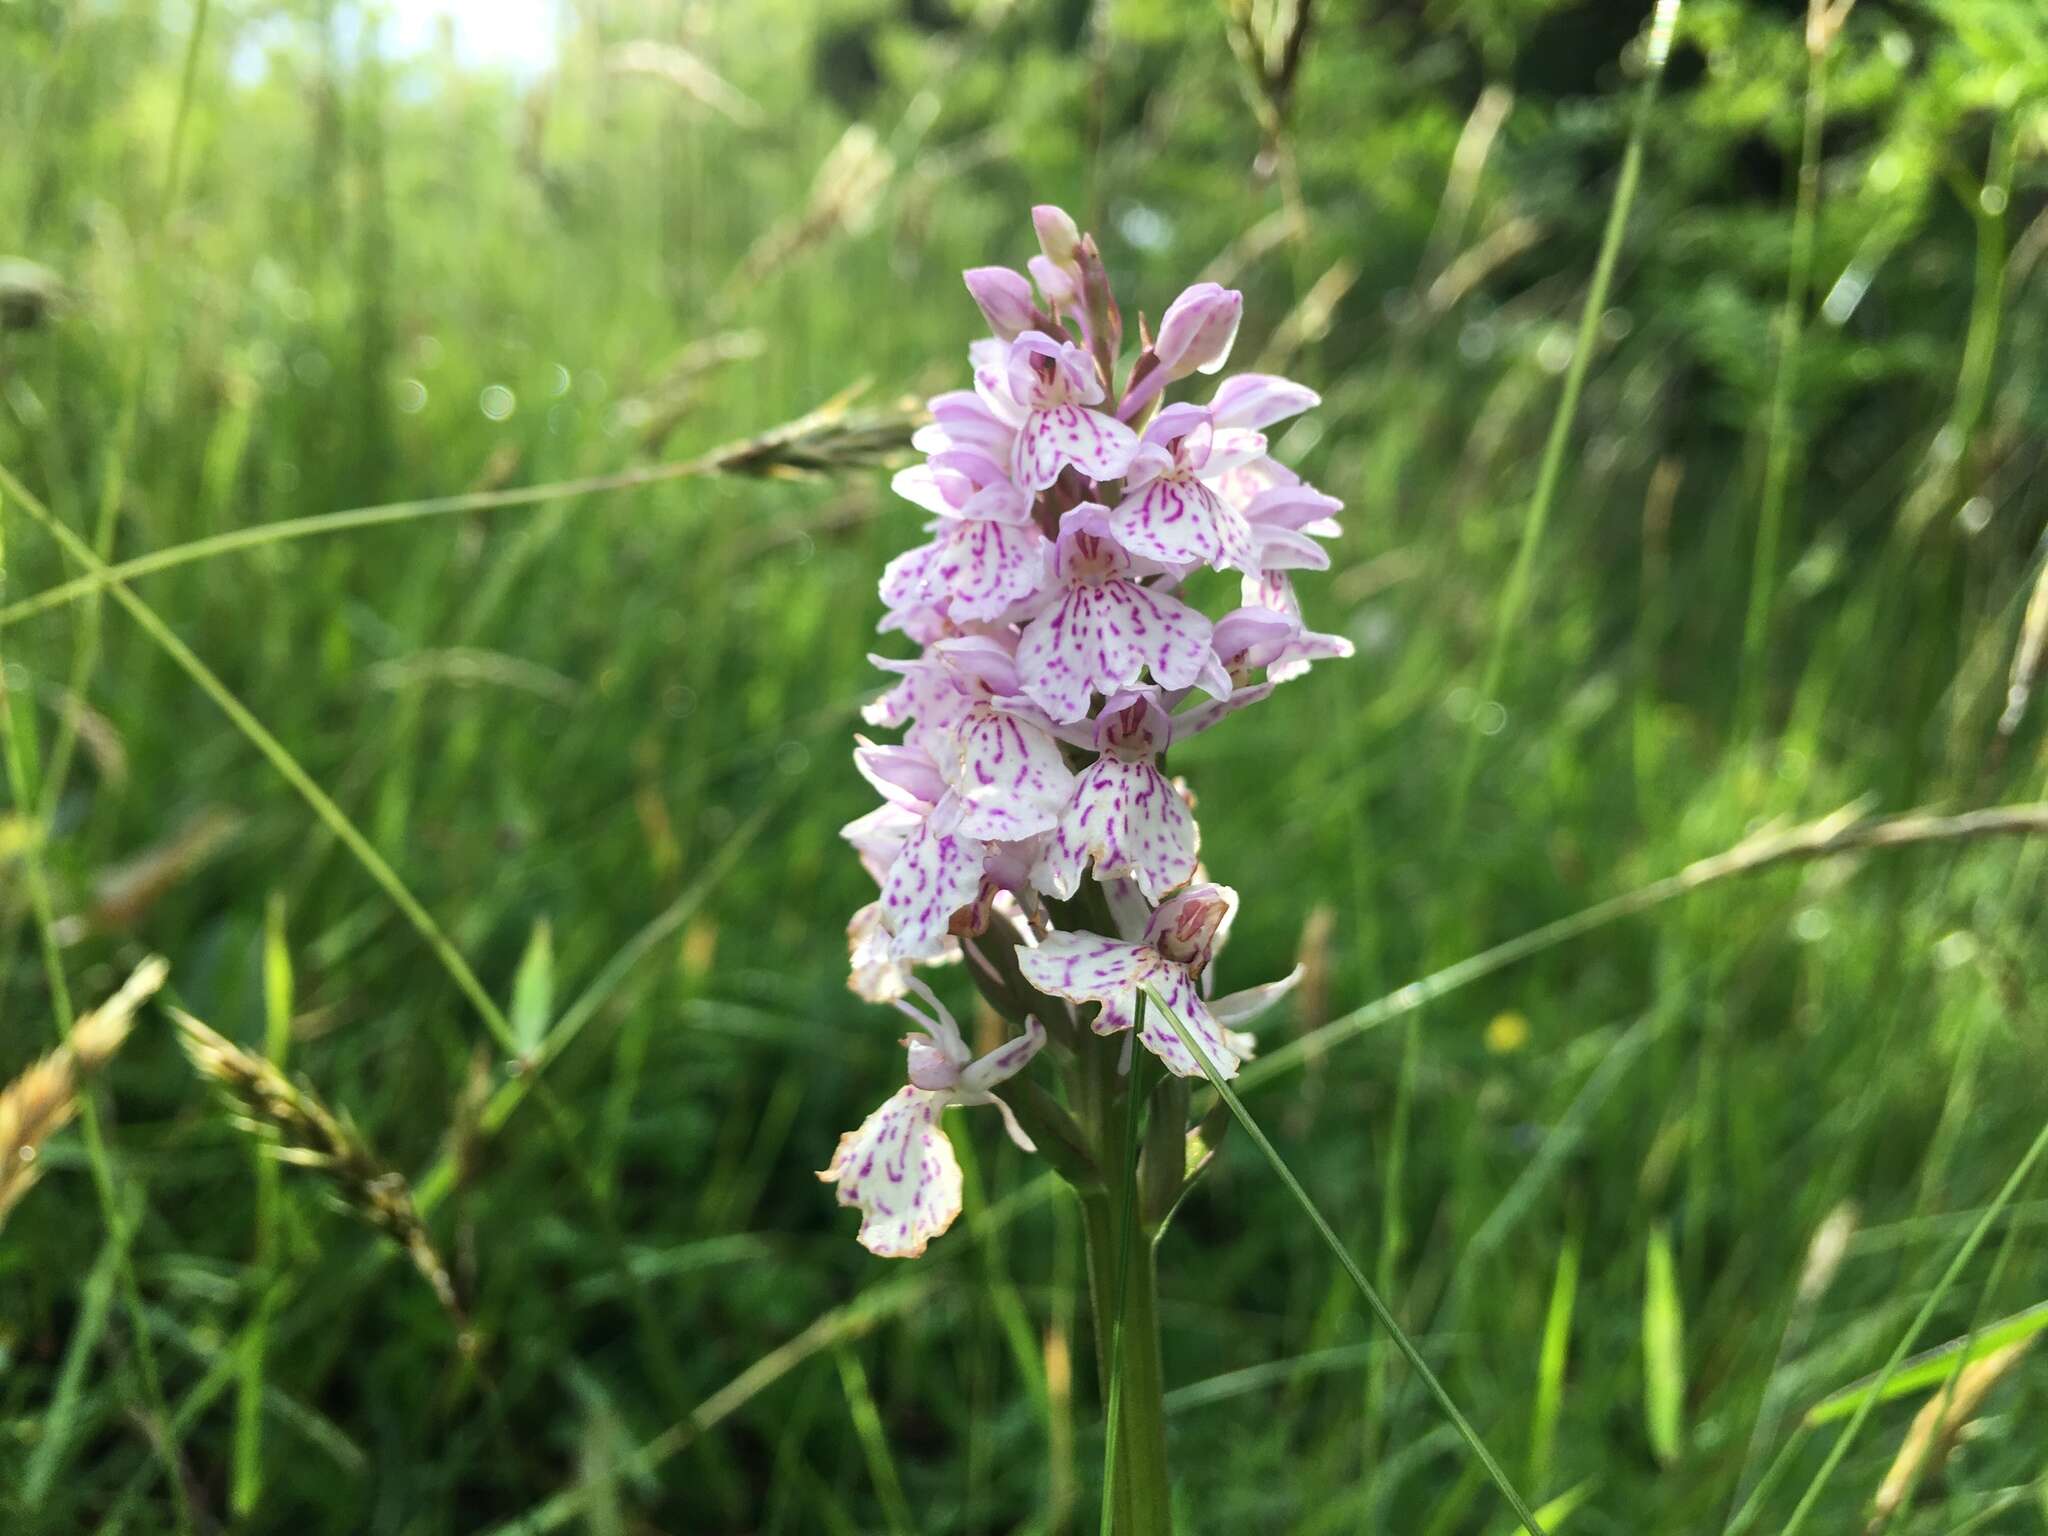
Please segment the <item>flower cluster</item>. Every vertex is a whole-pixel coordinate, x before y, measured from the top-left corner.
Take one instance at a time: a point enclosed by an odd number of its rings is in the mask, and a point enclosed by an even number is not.
[[[967,271],[965,284],[994,334],[970,345],[974,387],[938,396],[915,442],[926,461],[896,475],[895,493],[930,515],[927,540],[891,561],[881,579],[885,632],[899,632],[921,649],[913,660],[873,659],[896,680],[864,713],[870,726],[902,731],[894,745],[860,738],[854,761],[883,802],[844,831],[880,888],[849,926],[855,992],[911,1013],[924,1032],[909,1038],[909,1084],[844,1139],[823,1178],[864,1215],[860,1240],[878,1255],[913,1256],[959,1212],[959,1171],[938,1119],[948,1104],[999,1104],[1020,1144],[1030,1141],[994,1090],[1030,1062],[1047,1040],[1123,1034],[1126,1072],[1132,1034],[1174,1074],[1200,1077],[1203,1068],[1159,1011],[1142,1014],[1141,990],[1161,999],[1227,1077],[1253,1048],[1239,1026],[1287,984],[1211,1001],[1206,970],[1236,911],[1236,892],[1203,880],[1191,796],[1164,768],[1169,750],[1350,645],[1305,628],[1292,573],[1325,568],[1340,506],[1269,456],[1267,429],[1319,403],[1312,390],[1278,377],[1244,373],[1222,380],[1203,403],[1166,401],[1169,388],[1223,370],[1240,324],[1241,294],[1200,282],[1173,301],[1117,384],[1123,324],[1096,246],[1059,208],[1038,207],[1030,278],[1000,266]],[[913,967],[965,959],[983,993],[1024,1030],[978,1061]],[[1185,599],[1185,584],[1204,567],[1236,577],[1238,606],[1212,620]]]

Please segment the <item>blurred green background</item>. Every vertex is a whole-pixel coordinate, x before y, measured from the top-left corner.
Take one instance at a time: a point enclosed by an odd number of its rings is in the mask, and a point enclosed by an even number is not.
[[[1607,0],[1354,0],[1320,4],[1296,53],[1290,5],[1262,0],[795,0],[470,6],[6,0],[0,26],[0,466],[117,558],[291,516],[663,464],[775,426],[866,380],[868,405],[960,386],[976,321],[957,270],[1030,254],[1029,204],[1057,201],[1098,232],[1125,304],[1153,315],[1199,274],[1246,290],[1237,360],[1298,376],[1326,399],[1280,449],[1350,507],[1333,572],[1302,583],[1312,621],[1359,646],[1187,753],[1212,873],[1244,893],[1225,986],[1310,966],[1269,1046],[1450,962],[1732,845],[1772,818],[2034,800],[2045,776],[2039,710],[2000,717],[2041,552],[2048,445],[2048,17],[2019,0],[1864,0],[1845,15],[1784,0],[1685,4],[1559,483],[1492,698],[1482,684],[1644,75],[1646,7]],[[64,974],[83,1005],[160,951],[182,1006],[261,1050],[266,913],[294,973],[288,1062],[398,1169],[454,1168],[430,1222],[468,1309],[471,1355],[416,1273],[299,1172],[266,1177],[153,1011],[95,1089],[118,1217],[112,1236],[76,1129],[0,1232],[0,1504],[8,1531],[472,1532],[518,1520],[597,1532],[1054,1532],[1092,1529],[1102,1448],[1070,1203],[981,1116],[961,1118],[969,1213],[917,1266],[870,1259],[810,1171],[900,1078],[899,1022],[844,990],[844,918],[873,891],[836,830],[870,803],[846,753],[873,671],[876,574],[918,527],[873,466],[797,480],[691,479],[268,545],[138,578],[135,589],[279,738],[431,911],[530,1044],[610,968],[608,990],[517,1112],[487,1130],[478,1107],[514,1066],[389,897],[187,675],[114,603],[77,602],[0,627],[17,737],[53,789],[0,819],[0,1078],[57,1039],[24,872],[48,865]],[[1765,1475],[1753,1529],[1780,1530],[1841,1427],[1800,1432],[1810,1406],[1881,1365],[2036,1135],[2044,1110],[2042,848],[2008,841],[1838,859],[1727,884],[1560,948],[1333,1049],[1249,1101],[1522,1488],[1573,1532],[1719,1531]],[[1250,1146],[1234,1139],[1161,1250],[1173,1452],[1190,1532],[1502,1532],[1504,1512]],[[1889,1523],[1899,1533],[2043,1529],[2048,1368],[2017,1359]],[[2048,1300],[2047,1193],[2035,1181],[1996,1221],[1918,1337],[1931,1347]],[[1819,1491],[1815,1530],[1859,1530],[1929,1388],[1881,1405]],[[78,572],[5,495],[6,602]],[[1789,274],[1805,268],[1797,355],[1779,345]],[[1802,159],[1811,175],[1811,242],[1795,236]]]

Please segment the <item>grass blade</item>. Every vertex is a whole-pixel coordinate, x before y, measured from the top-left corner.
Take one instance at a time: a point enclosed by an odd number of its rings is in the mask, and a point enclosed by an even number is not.
[[[1580,1260],[1580,1239],[1575,1231],[1560,1250],[1540,1347],[1537,1386],[1533,1408],[1528,1483],[1539,1488],[1549,1479],[1557,1426],[1561,1413]]]
[[[1661,1221],[1652,1227],[1647,1243],[1644,1304],[1642,1320],[1646,1427],[1653,1455],[1666,1467],[1680,1458],[1683,1448],[1683,1409],[1685,1389],[1683,1313],[1668,1229]]]
[[[544,917],[535,923],[526,949],[515,973],[509,1011],[509,1019],[520,1060],[529,1059],[544,1040],[552,1013],[554,997],[554,962],[551,924]]]
[[[1959,1363],[1966,1367],[2003,1348],[2029,1339],[2048,1328],[2048,1303],[2041,1303],[1988,1325],[1974,1335],[1951,1341],[1906,1361],[1878,1392],[1876,1374],[1838,1390],[1814,1405],[1804,1417],[1806,1426],[1817,1427],[1851,1414],[1873,1396],[1880,1402],[1908,1395],[1942,1382]]]
[[[1622,241],[1641,174],[1644,149],[1682,0],[1656,0],[1650,21],[1645,73],[1600,247],[1582,310],[1569,368],[1547,438],[1516,554],[1502,593],[1479,695],[1483,699],[1494,699],[1504,673],[1509,642],[1522,620],[1535,565],[1560,480],[1566,451]],[[1482,736],[1476,728],[1468,736],[1453,794],[1449,836],[1454,843],[1462,824]]]
[[[874,1486],[881,1501],[892,1536],[912,1536],[916,1529],[866,1375],[855,1352],[844,1341],[833,1351],[846,1403]]]
[[[55,1393],[40,1420],[39,1436],[27,1460],[20,1491],[28,1509],[40,1508],[63,1464],[77,1428],[86,1371],[106,1331],[117,1276],[126,1259],[125,1239],[111,1235],[82,1286],[77,1318],[59,1371]]]
[[[1369,1280],[1275,1148],[1183,1022],[1149,988],[1145,990],[1151,1006],[1159,1009],[1205,1072],[1215,1090],[1307,1216],[1371,1310],[1525,1528],[1533,1536],[1544,1536],[1544,1529],[1475,1430],[1455,1404]]]
[[[1901,1367],[1911,1347],[2007,1205],[2011,1202],[2044,1150],[2048,1150],[2048,1122],[2042,1128],[1993,1201],[1987,1206],[1894,1350],[1857,1405],[1849,1423],[1839,1435],[1780,1535],[1798,1536],[1825,1487]]]
[[[272,1317],[281,1300],[282,1287],[279,1283],[281,1198],[277,1163],[257,1150],[254,1155],[257,1201],[254,1265],[264,1280],[256,1308],[238,1350],[230,1508],[245,1517],[259,1508],[263,1490],[262,1438],[267,1348]],[[265,1020],[265,1059],[282,1074],[288,1059],[294,996],[294,974],[286,936],[284,896],[274,892],[267,905],[262,948],[262,985]]]

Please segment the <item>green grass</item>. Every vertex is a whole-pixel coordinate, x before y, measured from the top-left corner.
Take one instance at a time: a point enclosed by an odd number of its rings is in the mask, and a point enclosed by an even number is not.
[[[1913,1414],[1960,1359],[2048,1292],[2039,1176],[2013,1181],[2041,1131],[2041,840],[1928,841],[1629,896],[1781,818],[2035,801],[2048,789],[2040,715],[1996,729],[2044,526],[2048,27],[2022,6],[1863,1],[1830,51],[1815,197],[1798,213],[1808,67],[1802,7],[1688,0],[1602,305],[1585,305],[1643,77],[1625,6],[1322,7],[1290,105],[1291,172],[1269,180],[1220,14],[1173,4],[571,6],[560,71],[530,82],[387,54],[356,6],[213,5],[185,72],[196,7],[0,5],[0,255],[38,262],[60,291],[0,340],[4,672],[19,770],[0,818],[0,1080],[155,950],[180,1006],[302,1073],[417,1185],[479,1341],[472,1359],[412,1269],[290,1170],[262,1173],[150,1014],[0,1235],[0,1524],[9,1530],[440,1532],[539,1530],[1082,1532],[1096,1519],[1104,1446],[1072,1202],[990,1124],[972,1124],[968,1215],[914,1267],[869,1259],[812,1171],[897,1079],[899,1021],[844,991],[843,920],[870,892],[836,832],[869,798],[845,755],[872,673],[875,574],[918,523],[868,467],[795,482],[660,472],[869,383],[870,404],[959,386],[974,316],[956,270],[1029,253],[1028,204],[1059,200],[1100,231],[1125,301],[1151,317],[1212,263],[1248,295],[1241,349],[1324,393],[1281,450],[1351,507],[1333,572],[1303,582],[1312,617],[1361,647],[1175,759],[1201,794],[1207,867],[1244,894],[1223,986],[1284,971],[1318,905],[1332,913],[1311,981],[1269,1023],[1243,1101],[1546,1529],[1629,1531],[1856,1530]],[[1503,1533],[1513,1518],[1249,1140],[1234,1132],[1159,1249],[1170,1449],[1184,1531]],[[2043,1363],[2030,1355],[1891,1532],[2041,1528]],[[607,48],[647,37],[689,48],[761,108],[741,124],[662,79],[608,72]],[[35,600],[86,571],[31,516],[30,499],[90,547],[104,506],[131,599]],[[1461,129],[1489,83],[1514,93],[1484,164],[1453,169]],[[1309,222],[1299,239],[1249,243],[1293,179]],[[287,520],[403,502],[316,537],[271,538]],[[1568,365],[1586,364],[1568,440],[1546,455]],[[210,857],[182,855],[224,809],[239,831]],[[44,836],[30,809],[74,733]],[[831,159],[857,122],[888,160]],[[1777,362],[1791,272],[1798,367]],[[1853,1210],[1830,1268],[1816,1236]]]

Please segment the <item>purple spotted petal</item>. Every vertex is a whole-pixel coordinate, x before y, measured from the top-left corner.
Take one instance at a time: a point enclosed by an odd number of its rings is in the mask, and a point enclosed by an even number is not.
[[[1208,659],[1212,628],[1210,621],[1178,600],[1119,577],[1097,585],[1075,584],[1057,605],[1030,623],[1018,648],[1017,661],[1023,692],[1058,722],[1076,721],[1087,713],[1092,693],[1108,694],[1132,684],[1147,667],[1156,681],[1169,688],[1185,688],[1197,681]]]
[[[1077,891],[1084,866],[1092,859],[1098,880],[1128,875],[1153,902],[1195,876],[1200,832],[1185,800],[1149,761],[1132,762],[1105,755],[1083,772],[1040,866],[1053,894],[1065,900]]]
[[[963,1096],[987,1092],[1023,1071],[1047,1040],[1045,1029],[1034,1019],[1026,1019],[1025,1033],[1011,1039],[967,1066],[960,1074],[960,1086]]]
[[[841,836],[853,846],[864,867],[879,885],[886,881],[889,869],[909,838],[921,824],[923,818],[904,807],[886,803],[841,827]]]
[[[1105,1007],[1095,1027],[1102,1034],[1130,1026],[1129,1008],[1138,984],[1166,963],[1147,946],[1104,938],[1091,933],[1062,931],[1049,934],[1034,948],[1019,948],[1017,957],[1023,977],[1042,993],[1076,1002],[1100,1002]],[[1104,1024],[1113,1006],[1121,1005],[1120,1024]]]
[[[1256,570],[1254,538],[1243,516],[1187,469],[1178,469],[1159,476],[1125,498],[1111,513],[1111,528],[1118,542],[1130,552],[1174,566],[1205,564],[1221,569],[1231,567],[1248,572]]]
[[[1066,766],[1057,741],[1039,725],[984,703],[971,709],[955,730],[954,751],[942,762],[958,806],[957,830],[974,839],[1015,840],[1053,829],[1072,791],[1073,775]]]
[[[883,601],[892,609],[906,609],[947,599],[949,615],[956,621],[994,620],[1007,609],[1036,595],[1047,583],[1049,544],[1035,526],[995,520],[943,518],[932,542],[899,555],[886,567],[880,588]]]
[[[1096,480],[1113,479],[1123,475],[1138,447],[1138,436],[1127,426],[1108,414],[1076,404],[1058,404],[1030,411],[1019,430],[1013,453],[1011,473],[1020,487],[1034,492],[1051,486],[1063,467],[1071,464],[1083,475]]]
[[[942,1097],[907,1085],[870,1115],[858,1129],[843,1136],[829,1166],[818,1177],[838,1186],[838,1202],[863,1212],[859,1242],[880,1257],[920,1257],[930,1239],[946,1232],[961,1209],[962,1177],[951,1143],[937,1126]]]
[[[901,959],[929,959],[943,953],[952,916],[975,899],[981,887],[984,850],[979,840],[956,830],[942,831],[934,826],[934,818],[925,818],[909,836],[888,869],[881,893],[882,918],[894,936],[893,957]]]
[[[1138,1040],[1156,1055],[1171,1072],[1184,1077],[1203,1077],[1204,1071],[1158,1006],[1161,1001],[1182,1022],[1216,1067],[1219,1075],[1227,1079],[1236,1076],[1244,1056],[1249,1055],[1249,1037],[1234,1036],[1220,1026],[1199,994],[1188,972],[1177,966],[1163,965],[1151,982],[1159,1000],[1148,999],[1144,1026],[1139,1033]]]

